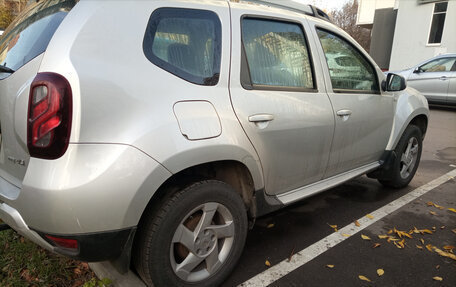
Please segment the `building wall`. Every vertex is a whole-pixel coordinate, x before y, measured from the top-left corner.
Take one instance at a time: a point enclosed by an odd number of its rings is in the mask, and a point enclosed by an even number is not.
[[[357,16],[356,25],[371,28],[374,21],[375,10],[378,9],[389,8],[393,8],[396,0],[359,0],[358,11]]]
[[[445,21],[441,44],[437,45],[427,45],[434,7],[434,3],[422,4],[418,4],[418,0],[399,0],[398,10],[389,70],[399,70],[411,67],[423,61],[443,53],[456,53],[456,1],[452,0],[448,2],[448,6]]]
[[[389,70],[393,40],[394,38],[395,27],[397,15],[397,10],[392,8],[384,8],[375,10],[375,14],[373,27],[371,35],[371,40],[370,49],[369,53],[379,66],[382,70]]]

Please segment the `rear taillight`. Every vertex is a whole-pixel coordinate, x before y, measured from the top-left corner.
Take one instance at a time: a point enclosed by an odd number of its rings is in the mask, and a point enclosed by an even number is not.
[[[62,248],[78,250],[78,241],[75,239],[63,238],[49,235],[45,235],[47,239],[51,240],[54,244],[55,245]]]
[[[72,94],[69,82],[61,75],[53,73],[39,73],[32,82],[30,90],[28,116],[27,143],[30,156],[45,159],[55,159],[61,157],[65,152],[68,146],[71,130],[72,108]]]

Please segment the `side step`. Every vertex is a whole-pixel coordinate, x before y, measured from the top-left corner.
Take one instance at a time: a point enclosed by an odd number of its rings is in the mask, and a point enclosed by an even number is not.
[[[5,223],[1,223],[0,226],[0,232],[3,231],[10,229],[11,229],[11,227]]]

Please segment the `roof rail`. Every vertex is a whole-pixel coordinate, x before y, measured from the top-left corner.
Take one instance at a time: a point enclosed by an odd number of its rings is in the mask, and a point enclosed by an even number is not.
[[[276,7],[293,11],[318,18],[332,23],[330,18],[325,12],[318,8],[312,5],[306,4],[291,0],[245,0],[245,2],[248,2],[260,4]],[[238,0],[234,2],[240,2]]]

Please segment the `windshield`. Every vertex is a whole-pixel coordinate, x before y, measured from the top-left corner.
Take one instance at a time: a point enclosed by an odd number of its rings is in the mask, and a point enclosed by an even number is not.
[[[78,0],[48,0],[32,4],[16,18],[4,32],[0,41],[0,65],[7,67],[15,71],[37,56],[45,51],[54,33],[67,14],[74,6]],[[1,72],[0,79],[7,77],[9,75]]]

